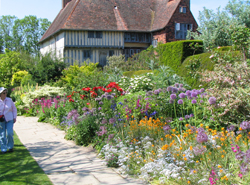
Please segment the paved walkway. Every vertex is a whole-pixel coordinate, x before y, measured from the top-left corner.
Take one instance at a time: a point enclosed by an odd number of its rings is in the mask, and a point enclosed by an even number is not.
[[[59,130],[50,124],[46,123],[37,122],[38,118],[34,117],[27,117],[19,116],[16,123],[14,125],[14,129],[22,143],[23,143],[33,157],[48,176],[54,185],[94,185],[105,184],[109,185],[113,184],[116,185],[121,184],[132,185],[143,184],[138,179],[124,178],[117,173],[116,173],[115,169],[108,168],[102,164],[103,160],[97,158],[97,154],[92,147],[82,147],[75,145],[73,141],[64,140],[65,132]]]

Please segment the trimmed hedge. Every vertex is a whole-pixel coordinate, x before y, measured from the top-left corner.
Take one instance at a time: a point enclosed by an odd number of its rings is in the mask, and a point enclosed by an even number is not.
[[[179,69],[179,70],[178,74],[184,78],[189,85],[193,88],[198,88],[201,83],[198,76],[192,76],[196,73],[194,72],[200,72],[206,70],[212,71],[214,67],[214,63],[212,61],[209,57],[211,56],[211,53],[201,53],[203,54],[199,54],[187,57],[182,64]],[[204,83],[203,85],[205,85]]]
[[[185,59],[189,56],[193,55],[194,53],[197,54],[203,53],[203,41],[199,40],[183,40],[185,41],[168,42],[170,43],[163,44],[159,44],[157,48],[157,52],[159,56],[160,63],[167,66],[171,67],[174,71],[178,72],[180,67]],[[191,44],[195,44],[198,43],[200,47],[194,52],[194,49],[189,45]]]
[[[137,76],[148,73],[152,72],[152,70],[140,70],[138,71],[127,71],[123,73],[123,75],[128,77],[131,78],[135,76]]]

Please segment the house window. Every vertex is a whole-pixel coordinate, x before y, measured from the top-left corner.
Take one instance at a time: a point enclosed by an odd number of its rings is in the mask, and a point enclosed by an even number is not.
[[[109,56],[113,56],[114,54],[114,50],[109,50]]]
[[[100,31],[95,31],[97,32],[93,31],[88,31],[88,38],[102,38],[102,32]]]
[[[175,38],[178,39],[186,39],[187,31],[188,30],[192,31],[192,24],[176,23],[175,26]]]
[[[91,51],[89,50],[83,50],[82,52],[83,58],[84,60],[91,59]]]
[[[157,46],[158,41],[156,39],[152,41],[152,44],[155,49]]]
[[[88,38],[95,38],[95,32],[93,31],[88,31]]]
[[[180,6],[180,10],[179,8],[180,12],[181,13],[186,13],[186,7]]]
[[[96,34],[96,38],[102,38],[102,32],[101,31],[97,31]]]
[[[150,34],[146,33],[124,33],[124,41],[127,42],[135,42],[146,43],[150,43]]]

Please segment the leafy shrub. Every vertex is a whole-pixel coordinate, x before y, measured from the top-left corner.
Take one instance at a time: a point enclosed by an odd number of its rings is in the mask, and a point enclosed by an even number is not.
[[[19,71],[13,74],[12,76],[11,85],[14,86],[12,85],[20,86],[22,79],[29,74],[28,72],[24,70],[25,71]]]
[[[203,51],[202,47],[198,47],[203,45],[203,42],[199,40],[186,40],[184,41],[180,41],[172,42],[164,44],[159,44],[157,47],[157,52],[159,56],[160,64],[162,64],[171,67],[174,71],[178,72],[179,70],[179,68],[184,60],[189,56],[196,54],[202,53]]]
[[[211,106],[210,108],[213,112],[214,116],[221,124],[225,124],[232,123],[237,124],[241,123],[244,119],[249,119],[250,109],[249,95],[250,91],[249,87],[250,83],[250,65],[238,58],[234,58],[228,54],[223,57],[222,55],[216,56],[216,55],[212,58],[216,63],[213,71],[206,71],[202,74],[203,76],[202,80],[208,84],[210,94],[216,98],[218,103],[214,110]]]
[[[86,146],[90,144],[96,134],[97,129],[98,131],[98,126],[96,122],[96,117],[94,116],[87,116],[81,119],[83,120],[81,121],[76,125],[73,126],[67,130],[65,138],[68,139],[73,140],[75,141],[77,145],[81,145]]]

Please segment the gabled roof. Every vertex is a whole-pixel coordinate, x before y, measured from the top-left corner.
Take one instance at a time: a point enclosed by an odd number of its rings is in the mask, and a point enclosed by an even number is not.
[[[158,30],[163,29],[168,23],[179,4],[181,0],[72,0],[61,10],[53,22],[43,36],[40,41],[41,42],[47,38],[53,35],[61,30],[83,30],[122,31],[137,31],[146,32]]]

